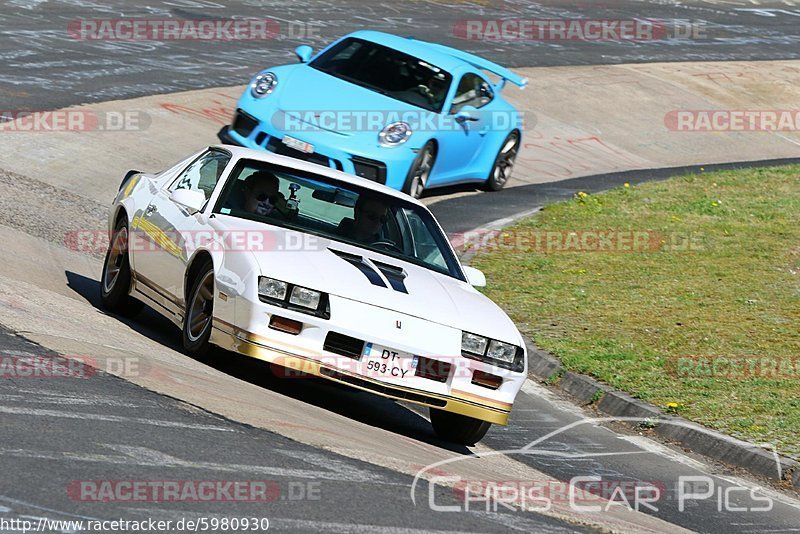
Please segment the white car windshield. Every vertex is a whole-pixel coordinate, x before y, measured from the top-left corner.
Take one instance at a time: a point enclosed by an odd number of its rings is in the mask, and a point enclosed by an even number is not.
[[[464,276],[458,261],[448,246],[447,239],[426,209],[395,197],[312,173],[268,163],[250,160],[240,160],[232,171],[216,204],[214,212],[296,230],[347,243],[404,260],[464,281]]]

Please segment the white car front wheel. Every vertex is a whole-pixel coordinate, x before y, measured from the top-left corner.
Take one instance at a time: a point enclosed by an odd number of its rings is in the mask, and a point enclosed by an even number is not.
[[[480,441],[485,435],[491,426],[491,423],[470,417],[433,408],[430,408],[430,415],[431,421],[435,434],[443,440],[463,445],[473,445]]]

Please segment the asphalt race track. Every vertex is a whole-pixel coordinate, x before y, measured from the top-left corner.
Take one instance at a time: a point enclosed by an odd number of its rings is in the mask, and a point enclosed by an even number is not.
[[[594,193],[621,186],[626,183],[632,184],[665,179],[678,175],[689,174],[750,167],[800,163],[800,157],[775,160],[763,160],[752,162],[734,162],[726,164],[696,165],[600,174],[538,184],[530,184],[509,188],[486,197],[481,195],[455,196],[448,197],[445,190],[434,190],[431,194],[437,195],[435,203],[430,208],[444,228],[451,233],[467,232],[476,228],[496,229],[497,224],[507,220],[509,215],[527,213],[546,204],[572,198],[576,191]],[[458,191],[457,187],[449,191]]]
[[[220,517],[268,518],[271,530],[324,531],[346,531],[349,524],[361,523],[384,527],[403,525],[409,529],[433,532],[502,531],[508,524],[525,531],[570,532],[577,527],[544,517],[519,517],[510,513],[465,515],[453,513],[445,526],[433,511],[414,510],[407,497],[412,477],[295,442],[286,438],[214,416],[107,375],[98,375],[82,380],[36,381],[20,384],[5,379],[0,385],[4,426],[0,446],[4,467],[0,509],[4,516],[61,521],[110,518],[174,520]],[[129,502],[103,503],[101,515],[92,489],[82,494],[78,483],[99,480],[159,480],[167,473],[170,480],[220,480],[265,481],[265,497],[254,503],[207,502],[193,503]],[[29,354],[44,358],[58,357],[5,332],[0,337],[0,352],[7,354]],[[449,507],[460,502],[452,490],[428,487],[427,482],[419,493],[425,497],[432,490],[436,504]],[[66,487],[72,484],[68,505],[62,504]]]
[[[206,365],[181,355],[179,334],[169,321],[146,309],[135,321],[109,316],[100,310],[98,279],[101,259],[63,252],[63,219],[68,212],[79,215],[78,229],[101,227],[106,208],[90,194],[80,195],[5,171],[16,155],[0,149],[0,237],[7,251],[0,274],[0,357],[27,357],[49,362],[60,358],[49,346],[70,347],[70,354],[133,354],[148,370],[127,380],[99,371],[86,378],[40,379],[0,379],[0,532],[22,532],[2,521],[153,519],[169,521],[234,518],[268,518],[270,530],[298,532],[681,532],[788,532],[800,530],[800,503],[796,494],[619,425],[593,423],[593,414],[530,380],[520,392],[508,427],[495,426],[476,448],[455,447],[434,437],[424,409],[310,379],[285,381],[264,363],[231,354],[218,354]],[[560,66],[689,61],[800,59],[800,0],[510,1],[413,0],[406,2],[370,2],[165,0],[134,5],[119,0],[11,1],[0,3],[0,110],[44,110],[204,88],[243,85],[257,69],[294,60],[291,50],[305,42],[317,48],[349,30],[371,28],[433,40],[474,52],[512,67]],[[493,476],[556,488],[577,475],[622,483],[650,482],[663,490],[657,506],[581,513],[563,503],[550,509],[489,509],[481,502],[466,510],[463,492],[422,479],[415,486],[414,474],[426,465],[456,459],[444,472],[480,480]],[[458,39],[452,31],[462,20],[517,18],[656,19],[671,27],[703,27],[703,38],[630,42],[519,42]],[[596,191],[628,182],[665,178],[695,166],[634,173],[621,172],[517,187],[495,194],[461,195],[458,189],[437,192],[432,209],[449,233],[488,225],[581,190]],[[75,39],[66,29],[79,20],[128,17],[200,19],[273,18],[285,34],[272,40],[231,42],[165,41],[131,42]],[[92,483],[118,481],[244,481],[264,483],[269,497],[256,501],[162,502],[157,499],[105,502],[91,493]],[[688,477],[705,480],[715,497],[680,503],[678,482]],[[772,502],[769,512],[733,511],[765,500]],[[5,327],[30,321],[30,310],[39,310],[38,327]],[[527,455],[520,448],[555,433]],[[73,532],[66,524],[40,531]],[[723,505],[716,495],[730,495]]]
[[[119,0],[43,2],[21,0],[4,2],[0,32],[0,100],[15,109],[46,110],[82,103],[131,98],[143,95],[246,83],[256,71],[273,65],[296,61],[291,51],[301,43],[318,48],[346,32],[367,28],[428,39],[480,54],[511,67],[637,63],[659,61],[703,61],[796,59],[800,45],[800,7],[796,0],[669,0],[654,2],[630,0],[505,1],[411,0],[404,2],[369,2],[348,0],[333,2],[307,1],[287,3],[265,0],[218,2],[211,0],[186,0],[134,3]],[[204,42],[183,40],[135,42],[79,39],[65,31],[75,21],[124,17],[159,19],[172,18],[187,19],[272,18],[280,24],[281,37],[265,41]],[[670,32],[661,39],[622,42],[534,41],[501,42],[456,38],[452,33],[458,23],[472,18],[494,20],[522,17],[541,19],[648,19],[661,21]],[[668,38],[690,23],[703,29],[695,38]]]

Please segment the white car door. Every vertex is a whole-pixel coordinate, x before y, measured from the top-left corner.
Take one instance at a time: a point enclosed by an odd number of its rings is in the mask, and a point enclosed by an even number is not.
[[[136,267],[137,283],[147,289],[146,293],[172,312],[184,309],[184,276],[188,259],[194,249],[200,233],[211,229],[201,222],[197,214],[171,200],[170,195],[177,189],[188,189],[202,192],[208,202],[231,156],[220,149],[210,149],[192,162],[170,184],[158,191],[136,225],[139,234],[146,242],[146,247],[140,247],[136,253]]]

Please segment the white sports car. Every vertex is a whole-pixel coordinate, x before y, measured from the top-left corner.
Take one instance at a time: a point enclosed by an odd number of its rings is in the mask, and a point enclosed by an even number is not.
[[[506,424],[514,400],[526,377],[527,363],[524,341],[513,323],[500,308],[472,287],[486,284],[481,272],[460,264],[447,238],[429,210],[410,197],[370,181],[288,157],[233,146],[212,146],[155,175],[129,171],[110,210],[109,225],[112,237],[102,273],[101,288],[104,307],[119,314],[135,314],[145,303],[182,327],[184,348],[191,356],[204,357],[213,345],[279,365],[280,369],[314,375],[383,396],[429,406],[434,431],[445,440],[472,445],[484,436],[491,423]]]

